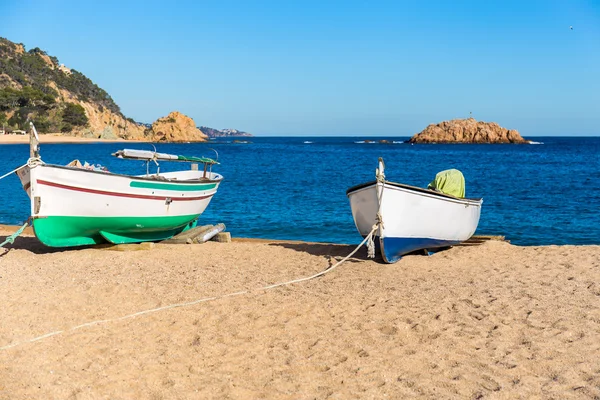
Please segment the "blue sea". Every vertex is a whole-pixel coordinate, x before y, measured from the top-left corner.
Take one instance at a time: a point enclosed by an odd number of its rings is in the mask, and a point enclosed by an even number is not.
[[[154,144],[158,152],[215,157],[216,150],[220,164],[214,169],[226,177],[207,210],[200,218],[200,224],[224,222],[234,237],[281,239],[353,244],[361,241],[354,225],[346,191],[351,186],[374,179],[378,156],[385,159],[387,180],[424,187],[443,169],[456,168],[462,171],[466,180],[467,197],[482,197],[484,201],[477,235],[503,235],[515,245],[578,244],[600,244],[600,137],[541,137],[529,138],[539,144],[525,145],[494,145],[476,144],[446,145],[405,144],[406,137],[253,137],[240,139],[252,142],[247,144],[234,143],[232,139],[218,139],[203,143],[179,144]],[[145,163],[111,158],[110,153],[125,147],[152,150],[154,145],[141,143],[103,144],[45,144],[41,146],[42,159],[47,163],[66,164],[74,159],[102,165],[114,172],[133,174],[145,174]],[[0,224],[22,224],[29,217],[29,200],[15,174],[0,181],[0,197],[2,206]],[[21,165],[28,159],[29,145],[0,145],[0,156],[3,161],[0,175]],[[186,164],[162,162],[161,171],[177,170]]]

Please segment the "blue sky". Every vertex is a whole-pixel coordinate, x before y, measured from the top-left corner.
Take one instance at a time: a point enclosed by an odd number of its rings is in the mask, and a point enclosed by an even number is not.
[[[600,0],[490,1],[234,1],[72,1],[0,0],[0,35],[31,48],[40,47],[68,66],[84,73],[112,96],[125,115],[147,123],[176,109],[192,117],[198,125],[246,130],[257,135],[368,135],[411,136],[431,123],[470,116],[518,130],[525,136],[554,135],[600,135]]]

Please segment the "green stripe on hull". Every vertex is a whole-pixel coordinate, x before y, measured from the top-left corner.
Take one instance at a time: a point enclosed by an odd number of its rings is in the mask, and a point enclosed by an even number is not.
[[[215,188],[217,184],[200,184],[192,185],[194,184],[187,185],[179,184],[157,183],[151,182],[133,181],[130,183],[130,187],[138,188],[157,189],[161,190],[184,191],[192,191],[207,190]]]
[[[51,247],[65,247],[90,245],[110,242],[115,244],[126,243],[135,243],[147,241],[155,241],[167,239],[196,225],[198,215],[185,215],[183,216],[155,217],[86,217],[64,216],[51,216],[43,218],[37,218],[33,220],[33,228],[38,239],[44,244]]]

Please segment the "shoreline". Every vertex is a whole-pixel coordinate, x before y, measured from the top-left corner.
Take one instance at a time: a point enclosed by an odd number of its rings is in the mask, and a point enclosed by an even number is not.
[[[50,134],[39,134],[40,144],[81,144],[104,143],[208,143],[210,140],[200,141],[182,141],[160,142],[155,142],[143,140],[131,139],[124,139],[120,138],[116,139],[110,139],[92,138],[69,136],[56,133]],[[0,135],[0,145],[7,144],[29,144],[29,134],[23,135],[14,135]]]
[[[359,242],[353,243],[318,242],[288,239],[255,238],[247,237],[232,237],[231,241],[236,243],[273,244],[308,245],[322,246],[351,247],[357,246]],[[522,248],[549,248],[572,247],[582,248],[589,247],[595,247],[600,246],[600,243],[596,244],[555,244],[533,245],[521,245],[512,243],[503,239],[496,239],[504,236],[473,235],[473,239],[481,238],[481,241],[477,241],[473,243],[466,242],[450,247],[476,247],[481,245],[487,241],[492,242],[500,242],[505,243],[511,246]],[[0,224],[0,236],[5,235],[10,235],[18,230],[22,226],[16,225]],[[32,237],[36,237],[32,226],[28,226],[20,236]],[[78,247],[62,248],[64,250],[77,250]],[[94,245],[81,247],[84,248],[94,248]],[[102,243],[98,248],[107,246]],[[45,248],[52,249],[50,247]],[[160,242],[155,243],[160,244]]]
[[[600,243],[594,244],[557,244],[525,245],[515,244],[505,240],[503,236],[499,236],[473,235],[474,242],[469,240],[459,244],[437,251],[442,253],[448,249],[455,248],[476,248],[480,247],[486,243],[503,243],[514,248],[533,249],[568,248],[574,247],[583,249],[588,248],[600,248]],[[231,237],[231,242],[247,244],[264,245],[299,246],[297,247],[310,246],[327,247],[335,249],[347,248],[349,252],[357,247],[360,242],[351,243],[316,242],[301,240],[287,239],[254,238],[248,237]],[[78,247],[71,247],[55,248],[46,246],[38,241],[34,246],[39,251],[44,248],[48,251],[77,251],[87,249],[101,249],[117,245],[107,243]],[[9,236],[16,232],[22,225],[12,225],[0,224],[0,236]],[[31,225],[24,229],[19,237],[33,238],[37,241],[33,227]],[[157,245],[162,246],[168,246],[173,245],[159,242],[153,242]],[[192,245],[185,245],[181,244],[175,246],[198,246],[198,244]],[[411,256],[413,254],[408,254],[403,257]],[[366,244],[362,246],[366,249]],[[387,265],[396,265],[394,264],[384,264]],[[0,256],[2,251],[0,247]]]
[[[358,245],[358,243],[354,244],[326,243],[328,242],[315,242],[295,240],[275,239],[254,238],[232,237],[232,242],[239,243],[271,244],[280,244],[303,245],[335,246],[349,247]],[[16,225],[12,225],[0,224],[0,236],[10,235],[18,230],[22,226]],[[32,226],[28,226],[20,236],[29,237],[36,237]],[[74,247],[70,248],[60,248],[65,251],[71,250],[72,251],[78,249],[78,247]],[[79,249],[88,248],[95,248],[95,246],[84,246]],[[100,248],[106,247],[105,243],[100,245],[96,245]],[[52,248],[44,246],[48,249],[52,249]],[[160,245],[160,242],[156,243]]]
[[[146,141],[123,139],[109,139],[89,138],[70,136],[59,134],[39,134],[40,144],[56,144],[67,143],[71,144],[80,143],[143,143]],[[29,144],[29,134],[21,135],[14,135],[10,134],[8,135],[0,135],[0,144]]]

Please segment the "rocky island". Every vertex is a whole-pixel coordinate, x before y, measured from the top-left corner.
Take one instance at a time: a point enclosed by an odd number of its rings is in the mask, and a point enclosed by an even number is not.
[[[155,121],[147,132],[147,136],[152,137],[153,141],[176,142],[192,142],[206,141],[208,138],[206,134],[196,127],[193,119],[182,114],[179,112],[175,111],[170,113],[167,117],[160,118]]]
[[[488,122],[478,121],[472,118],[466,119],[456,119],[435,124],[431,124],[421,132],[413,136],[409,139],[408,143],[501,143],[526,144],[530,142],[522,137],[517,130],[511,130],[504,128],[493,122]]]

